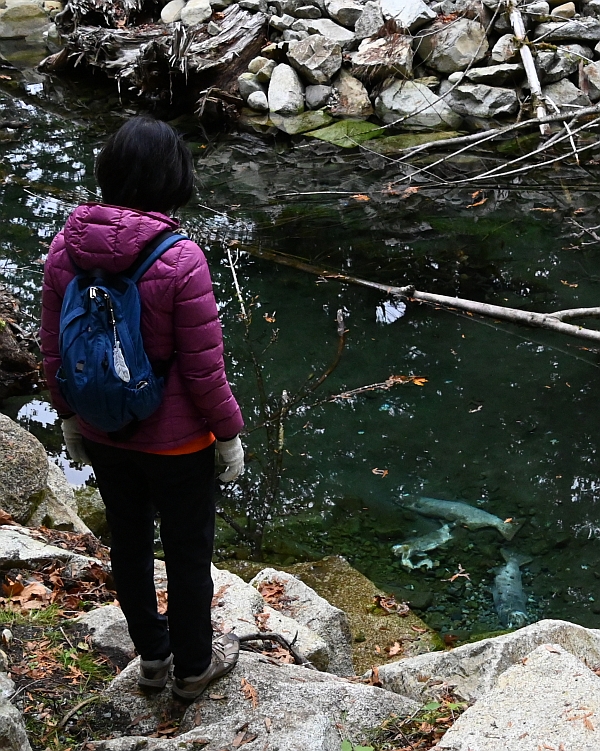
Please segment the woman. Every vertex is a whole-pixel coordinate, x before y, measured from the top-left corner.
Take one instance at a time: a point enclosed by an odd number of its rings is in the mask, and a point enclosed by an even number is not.
[[[156,261],[137,283],[142,307],[141,326],[144,348],[151,363],[162,364],[167,373],[164,395],[158,410],[139,423],[129,440],[116,440],[77,417],[60,394],[55,375],[61,364],[59,349],[60,311],[66,288],[77,268],[86,271],[99,268],[112,275],[126,271],[145,247],[160,234],[179,225],[171,215],[191,198],[193,187],[193,162],[189,150],[169,125],[145,116],[129,120],[110,138],[97,158],[96,175],[104,202],[84,204],[75,209],[51,245],[45,267],[42,306],[41,344],[45,371],[54,406],[58,411],[68,452],[73,460],[91,463],[105,505],[111,533],[111,560],[118,596],[134,644],[141,657],[139,685],[164,688],[174,661],[173,693],[190,700],[200,695],[209,682],[231,670],[239,657],[239,640],[229,633],[212,641],[210,610],[213,588],[210,572],[214,533],[214,485],[215,447],[227,469],[219,478],[225,482],[234,480],[243,470],[244,456],[239,434],[244,422],[225,375],[222,334],[206,259],[198,246],[189,239],[179,240]],[[168,619],[158,613],[153,576],[154,511],[159,511],[168,582]]]

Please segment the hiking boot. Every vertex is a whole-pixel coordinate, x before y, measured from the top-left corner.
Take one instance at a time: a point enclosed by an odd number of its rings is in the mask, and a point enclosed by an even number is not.
[[[138,681],[138,685],[142,686],[162,689],[166,684],[168,679],[173,658],[172,654],[162,660],[154,660],[150,661],[140,659],[140,667]]]
[[[185,699],[194,699],[201,695],[210,683],[216,679],[230,672],[238,661],[240,645],[238,637],[233,633],[224,634],[213,641],[212,646],[212,657],[211,662],[207,669],[199,676],[192,676],[182,679],[176,678],[172,687],[173,694]]]

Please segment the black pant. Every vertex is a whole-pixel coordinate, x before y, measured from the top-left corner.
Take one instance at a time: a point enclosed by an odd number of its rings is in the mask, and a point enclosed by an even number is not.
[[[84,439],[85,445],[106,509],[111,535],[111,562],[119,600],[135,647],[144,660],[162,659],[173,652],[176,677],[182,678],[202,673],[209,665],[211,657],[212,629],[210,612],[213,590],[210,568],[213,548],[215,515],[214,490],[215,446],[188,455],[166,456],[122,449]],[[168,618],[158,613],[153,576],[154,517],[157,509],[160,514],[160,526],[168,579]]]

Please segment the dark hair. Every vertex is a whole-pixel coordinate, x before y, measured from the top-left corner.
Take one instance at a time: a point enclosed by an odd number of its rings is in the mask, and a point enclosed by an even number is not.
[[[147,116],[139,116],[131,119],[110,137],[102,149],[96,161],[95,174],[102,193],[102,200],[107,203],[145,211],[156,211],[169,214],[187,203],[192,195],[194,178],[192,156],[187,146],[172,127],[166,123]]]

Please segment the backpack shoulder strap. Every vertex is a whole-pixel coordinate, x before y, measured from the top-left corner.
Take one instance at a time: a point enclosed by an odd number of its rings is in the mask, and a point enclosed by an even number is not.
[[[170,230],[165,230],[144,247],[136,259],[136,261],[130,266],[125,275],[129,277],[136,284],[157,259],[167,250],[180,240],[186,239],[185,235],[175,233]]]

